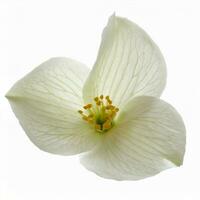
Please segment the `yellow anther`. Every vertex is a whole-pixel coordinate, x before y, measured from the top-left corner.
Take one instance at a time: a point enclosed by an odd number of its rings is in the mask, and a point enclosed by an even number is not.
[[[95,129],[97,130],[101,130],[101,125],[97,124],[95,124]]]
[[[106,121],[103,125],[103,130],[106,130],[111,128],[111,122],[110,121]]]
[[[94,120],[92,119],[88,119],[88,122],[92,124],[94,123]]]
[[[115,106],[111,105],[110,104],[110,109],[113,110],[115,109]]]
[[[78,113],[80,113],[82,117],[82,119],[93,126],[98,132],[103,133],[107,131],[113,127],[114,121],[115,115],[116,117],[118,110],[120,109],[111,104],[113,103],[112,102],[109,96],[100,95],[100,96],[95,97],[94,100],[95,103],[91,104],[86,104],[88,105],[83,106],[84,110],[78,110]]]
[[[96,105],[100,106],[101,105],[101,101],[97,101],[96,104]]]
[[[94,114],[89,114],[91,115],[88,115],[89,118],[93,118]]]
[[[112,101],[109,99],[107,100],[109,104],[112,104]]]
[[[107,108],[106,109],[108,110],[112,107],[109,105],[105,107]]]
[[[110,100],[109,96],[104,97],[107,99],[105,100]]]
[[[83,114],[83,111],[82,110],[78,110],[78,113]]]
[[[88,117],[84,115],[82,118],[83,120],[88,121]]]
[[[83,107],[85,109],[90,109],[92,106],[92,104],[88,104]]]
[[[95,97],[94,100],[95,101],[97,102],[98,100],[99,102],[99,98],[97,97]]]

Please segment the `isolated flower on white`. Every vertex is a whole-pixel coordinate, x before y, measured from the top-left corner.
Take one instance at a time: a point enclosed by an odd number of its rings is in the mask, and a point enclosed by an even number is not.
[[[165,169],[182,164],[185,150],[185,131],[184,124],[180,116],[173,107],[159,98],[165,86],[166,78],[166,71],[164,59],[158,47],[140,27],[126,19],[112,15],[102,35],[102,40],[97,59],[91,72],[85,65],[68,58],[53,58],[45,62],[15,84],[6,95],[18,120],[31,141],[41,149],[51,153],[66,155],[81,154],[81,163],[88,169],[103,177],[118,180],[136,180],[154,175]]]

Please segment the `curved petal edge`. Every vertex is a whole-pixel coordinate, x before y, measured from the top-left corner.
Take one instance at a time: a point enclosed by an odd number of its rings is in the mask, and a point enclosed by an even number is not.
[[[160,50],[144,30],[134,23],[124,18],[113,16],[110,17],[107,25],[104,30],[102,35],[102,39],[97,58],[92,70],[83,88],[83,95],[85,103],[91,102],[91,99],[102,94],[105,95],[109,95],[113,101],[114,105],[121,107],[127,103],[132,98],[136,96],[141,96],[143,95],[159,97],[164,89],[166,81],[166,68],[164,59]]]
[[[184,124],[181,117],[173,107],[167,103],[154,97],[145,96],[141,96],[135,98],[128,103],[121,112],[115,126],[105,137],[99,145],[93,150],[85,154],[81,158],[81,163],[89,170],[105,178],[120,180],[137,180],[149,177],[169,168],[182,165],[185,151],[185,146],[186,140]]]
[[[45,151],[52,153],[64,155],[70,155],[84,152],[89,150],[94,147],[97,142],[97,137],[94,133],[94,130],[90,127],[82,120],[77,112],[83,104],[82,97],[82,87],[89,71],[84,65],[76,61],[66,58],[53,58],[43,63],[26,76],[17,82],[6,95],[15,114],[27,135],[36,146]]]

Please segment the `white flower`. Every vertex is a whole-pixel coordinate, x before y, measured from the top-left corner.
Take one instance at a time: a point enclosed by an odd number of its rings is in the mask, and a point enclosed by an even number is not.
[[[180,116],[173,107],[159,98],[165,86],[166,78],[166,71],[164,59],[158,47],[140,27],[124,18],[117,17],[113,15],[109,20],[108,24],[103,32],[102,40],[97,59],[91,72],[83,64],[67,58],[53,58],[45,62],[15,84],[6,95],[18,120],[31,141],[41,149],[48,152],[57,154],[68,155],[83,153],[80,162],[88,169],[103,177],[118,180],[136,180],[154,175],[165,169],[182,164],[185,150],[185,131],[184,124]]]

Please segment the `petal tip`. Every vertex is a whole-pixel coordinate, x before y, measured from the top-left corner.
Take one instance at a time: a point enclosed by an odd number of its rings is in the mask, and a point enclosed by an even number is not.
[[[5,95],[4,97],[9,100],[14,98],[15,96],[11,94],[10,89]]]
[[[10,97],[9,93],[6,93],[4,97],[7,99],[11,98]]]
[[[116,17],[116,12],[114,11],[112,15],[111,14],[110,19],[112,17]]]

